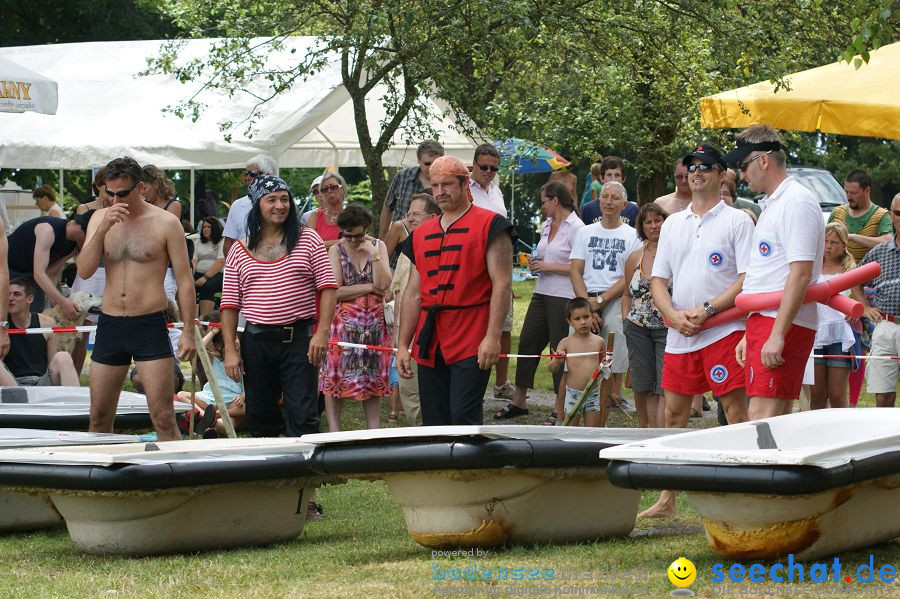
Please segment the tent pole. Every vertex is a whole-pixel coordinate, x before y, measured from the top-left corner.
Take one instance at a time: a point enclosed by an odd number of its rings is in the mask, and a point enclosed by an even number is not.
[[[59,171],[59,203],[60,207],[64,207],[64,169],[60,168]]]
[[[190,170],[190,192],[189,196],[190,206],[190,217],[191,225],[193,226],[195,222],[195,169],[192,167]]]
[[[334,153],[334,164],[335,172],[338,172],[340,167],[339,160],[339,155],[337,146],[325,133],[321,128],[317,127],[315,129],[325,140],[332,148]]]

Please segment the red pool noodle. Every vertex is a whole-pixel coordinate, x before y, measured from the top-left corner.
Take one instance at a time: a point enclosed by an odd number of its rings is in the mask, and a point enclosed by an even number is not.
[[[880,265],[876,262],[871,262],[863,266],[853,269],[830,280],[810,285],[803,299],[803,303],[808,303],[814,301],[822,301],[827,302],[828,298],[876,277],[880,274]],[[746,312],[777,309],[780,304],[784,290],[755,294],[739,294],[735,301],[735,306]]]

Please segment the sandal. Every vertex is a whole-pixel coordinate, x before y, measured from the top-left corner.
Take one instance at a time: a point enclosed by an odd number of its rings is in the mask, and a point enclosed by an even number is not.
[[[702,417],[702,413],[698,412],[696,409],[692,408],[690,414],[690,418],[692,419],[696,418],[700,418]]]
[[[544,426],[556,426],[558,422],[558,415],[554,410],[550,415],[542,424]]]
[[[528,415],[530,411],[526,408],[522,408],[511,403],[509,403],[493,415],[493,420],[504,420],[514,418],[520,416]]]
[[[396,421],[398,420],[399,412],[395,411],[391,411],[388,417],[388,421]]]

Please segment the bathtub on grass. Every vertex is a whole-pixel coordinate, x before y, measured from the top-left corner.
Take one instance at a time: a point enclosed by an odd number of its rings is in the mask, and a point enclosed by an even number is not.
[[[54,430],[88,430],[90,421],[90,389],[85,387],[61,386],[22,386],[18,387],[0,387],[0,427],[32,428]],[[114,426],[118,429],[138,429],[152,427],[146,398],[143,394],[121,391]],[[187,411],[191,408],[187,403],[173,402],[176,415]]]
[[[245,438],[141,443],[104,446],[56,447],[0,450],[0,485],[46,493],[64,519],[73,542],[86,553],[138,555],[159,554],[276,543],[296,538],[303,529],[310,494],[322,481],[338,479],[314,475],[306,465],[313,447],[293,438],[250,439]]]
[[[3,485],[0,489],[0,533],[37,530],[56,527],[62,524],[63,520],[45,492],[33,492]],[[103,444],[120,443],[133,443],[139,440],[137,436],[99,433],[90,433],[44,430],[0,428],[0,449]]]
[[[792,554],[799,560],[813,559],[886,541],[900,536],[900,410],[876,408],[810,410],[809,411],[603,449],[600,456],[611,461],[608,470],[611,483],[627,489],[667,489],[683,491],[702,519],[711,548],[719,555],[733,560],[772,559]]]
[[[409,533],[417,543],[430,548],[463,547],[488,547],[508,543],[562,543],[628,535],[634,526],[640,492],[613,487],[606,478],[606,461],[598,458],[599,450],[618,444],[682,432],[682,429],[614,429],[524,426],[451,426],[349,431],[304,436],[300,439],[315,446],[310,466],[319,473],[350,478],[383,479],[403,511]]]

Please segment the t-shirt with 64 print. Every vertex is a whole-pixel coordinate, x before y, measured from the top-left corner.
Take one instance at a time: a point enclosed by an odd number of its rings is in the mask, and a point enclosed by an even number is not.
[[[605,229],[601,222],[582,227],[577,233],[570,254],[570,259],[584,260],[584,279],[588,292],[597,292],[606,291],[623,276],[625,263],[629,255],[642,245],[633,227],[623,224],[614,229]]]

